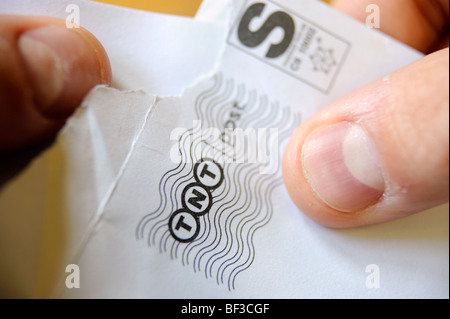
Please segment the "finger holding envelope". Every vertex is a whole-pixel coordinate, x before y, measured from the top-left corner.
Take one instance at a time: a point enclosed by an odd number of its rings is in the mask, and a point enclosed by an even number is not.
[[[0,21],[0,153],[17,151],[43,141],[51,140],[55,135],[92,87],[98,84],[109,84],[111,80],[111,70],[108,58],[103,48],[99,42],[93,35],[83,28],[66,29],[65,20],[47,17],[22,16],[14,15],[2,15]]]
[[[330,227],[352,227],[378,223],[402,217],[448,202],[449,179],[449,53],[448,48],[433,53],[403,68],[365,86],[336,101],[308,119],[293,133],[285,152],[283,162],[283,174],[287,188],[293,200],[302,211],[316,221]],[[416,16],[422,12],[415,8],[410,8],[411,15],[402,22],[395,21],[394,26],[399,23],[412,23],[411,28],[423,28],[434,35],[438,32],[437,28],[446,25],[435,20],[427,29],[428,18],[414,24]],[[445,36],[427,36],[419,34],[420,41],[408,43],[425,51],[432,47],[445,43]],[[342,9],[348,8],[355,15],[357,5],[364,13],[364,1],[337,1],[336,5]],[[393,2],[379,1],[382,13],[387,7],[399,13]],[[409,34],[390,30],[386,20],[384,32],[399,37]],[[412,5],[413,1],[398,1],[397,5]],[[431,16],[440,16],[432,11],[424,11]],[[433,7],[437,10],[445,10],[445,7]]]

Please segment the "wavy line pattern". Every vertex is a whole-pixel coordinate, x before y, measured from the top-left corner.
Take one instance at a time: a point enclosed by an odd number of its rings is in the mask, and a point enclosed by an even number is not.
[[[233,129],[248,129],[275,128],[278,134],[275,139],[266,137],[257,147],[262,148],[262,157],[257,157],[267,162],[237,162],[231,160],[238,158],[245,149],[235,149],[224,147],[223,140],[207,141],[193,139],[195,128],[186,131],[179,139],[180,163],[163,175],[159,184],[159,193],[160,201],[158,207],[141,219],[136,229],[136,239],[145,240],[149,246],[157,246],[161,253],[168,252],[172,259],[181,259],[182,264],[191,266],[195,272],[202,272],[206,278],[212,278],[220,285],[226,285],[229,290],[235,289],[236,277],[251,266],[256,254],[253,241],[256,231],[264,226],[270,221],[273,211],[271,200],[273,190],[282,184],[281,173],[281,154],[287,139],[300,122],[300,113],[293,114],[288,107],[281,108],[277,102],[271,102],[266,95],[260,95],[254,90],[247,90],[244,84],[236,85],[234,79],[223,79],[222,74],[216,74],[210,81],[209,87],[198,95],[194,104],[196,117],[201,121],[201,129],[218,128],[224,133],[226,128]],[[183,242],[173,236],[168,225],[171,214],[181,208],[181,197],[186,186],[194,181],[195,154],[201,154],[201,158],[207,157],[222,166],[223,174],[223,182],[216,188],[210,190],[213,201],[208,213],[197,218],[199,230],[194,240]],[[272,164],[273,174],[261,174],[261,168]],[[246,147],[253,146],[246,143]]]

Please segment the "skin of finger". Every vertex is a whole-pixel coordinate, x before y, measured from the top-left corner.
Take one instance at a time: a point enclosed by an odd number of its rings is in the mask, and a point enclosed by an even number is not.
[[[436,49],[444,47],[446,43],[448,47],[448,28],[449,4],[448,0],[342,0],[335,0],[330,4],[340,11],[364,23],[371,12],[366,12],[367,5],[376,4],[380,9],[380,31],[424,53],[431,53]]]
[[[34,104],[32,87],[17,45],[20,35],[29,30],[50,25],[56,25],[65,26],[65,20],[47,17],[8,15],[1,15],[0,22],[0,139],[0,153],[15,151],[41,141],[52,139],[65,122],[65,118],[49,118],[42,114]],[[111,82],[111,71],[106,53],[101,45],[93,35],[83,28],[73,29],[90,43],[95,51],[103,71],[102,75],[106,83]]]
[[[449,201],[449,186],[449,52],[447,48],[423,58],[408,66],[353,92],[330,105],[304,122],[293,134],[287,146],[283,159],[283,174],[286,186],[295,204],[306,214],[314,220],[327,226],[338,228],[353,227],[378,223],[403,217]],[[388,184],[384,194],[376,204],[358,212],[352,213],[344,213],[333,209],[320,200],[309,185],[302,172],[301,159],[301,147],[311,132],[317,128],[343,121],[358,123],[364,128],[373,141],[377,149]]]

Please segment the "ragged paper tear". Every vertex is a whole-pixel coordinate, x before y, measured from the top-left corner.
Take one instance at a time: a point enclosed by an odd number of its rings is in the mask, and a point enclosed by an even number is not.
[[[201,65],[208,70],[182,75],[184,86],[177,84],[169,97],[157,84],[145,93],[147,78],[136,71],[138,83],[126,80],[126,72],[117,74],[115,70],[132,56],[135,71],[145,64],[159,64],[170,73],[171,60],[152,61],[145,50],[118,57],[114,65],[115,83],[127,82],[133,85],[131,92],[103,87],[95,88],[86,98],[80,110],[69,120],[56,145],[65,158],[65,210],[68,216],[66,244],[59,265],[78,265],[80,272],[79,288],[68,288],[63,266],[53,278],[53,296],[68,298],[117,297],[134,298],[341,298],[448,297],[448,264],[448,225],[445,207],[390,223],[352,230],[339,231],[323,228],[302,215],[289,198],[281,177],[281,154],[291,133],[304,119],[343,95],[421,57],[419,53],[334,11],[319,1],[279,1],[208,1],[203,4],[196,20],[179,21],[172,17],[127,11],[124,19],[121,10],[80,1],[83,6],[97,8],[128,21],[135,19],[152,25],[155,21],[173,31],[180,26],[196,41],[213,44],[215,55],[204,60],[210,51],[196,50],[196,56],[184,62]],[[226,38],[202,38],[212,22],[216,20]],[[374,264],[382,277],[379,288],[369,287],[366,279]],[[123,22],[132,31],[128,42],[143,41],[143,46],[152,46],[131,24]],[[152,81],[159,76],[165,84],[164,73],[152,74]],[[160,50],[153,46],[156,55],[164,54],[166,48]],[[113,41],[104,38],[109,53],[108,47]],[[166,34],[157,40],[167,42]]]
[[[48,297],[64,274],[67,256],[71,256],[86,231],[86,226],[97,208],[128,151],[134,135],[133,126],[143,120],[145,111],[151,106],[147,103],[140,109],[136,106],[127,111],[116,101],[95,109],[77,113],[74,118],[81,116],[84,122],[78,125],[72,143],[70,134],[66,135],[69,142],[63,144],[64,137],[47,151],[36,159],[15,179],[2,188],[0,196],[0,230],[0,270],[4,275],[0,276],[0,295],[26,297]],[[143,90],[157,93],[162,96],[179,95],[184,88],[215,68],[226,35],[224,23],[202,22],[187,18],[146,12],[107,5],[85,0],[13,0],[0,1],[0,14],[24,14],[50,16],[66,19],[70,13],[66,10],[74,5],[79,9],[81,24],[98,38],[108,53],[113,72],[113,85],[120,90]],[[115,133],[117,122],[109,122],[119,118],[130,122],[119,130],[120,138]],[[26,226],[26,232],[15,231]],[[28,200],[22,200],[25,193]],[[17,243],[13,247],[10,242]]]

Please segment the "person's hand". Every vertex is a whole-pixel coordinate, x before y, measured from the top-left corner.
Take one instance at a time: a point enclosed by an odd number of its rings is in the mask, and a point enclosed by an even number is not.
[[[67,29],[64,21],[56,18],[0,15],[0,156],[2,160],[10,154],[20,152],[37,144],[52,140],[65,121],[73,112],[91,88],[98,84],[109,84],[111,80],[111,69],[105,50],[94,36],[83,28]]]
[[[386,0],[340,0],[333,3],[336,8],[362,21],[366,19],[366,5],[374,3],[380,7],[381,31],[429,55],[379,80],[362,87],[330,105],[304,122],[291,137],[283,158],[283,174],[287,188],[293,200],[302,211],[316,221],[330,227],[352,227],[378,223],[406,216],[448,202],[449,196],[449,61],[448,36],[449,0],[438,1]]]

